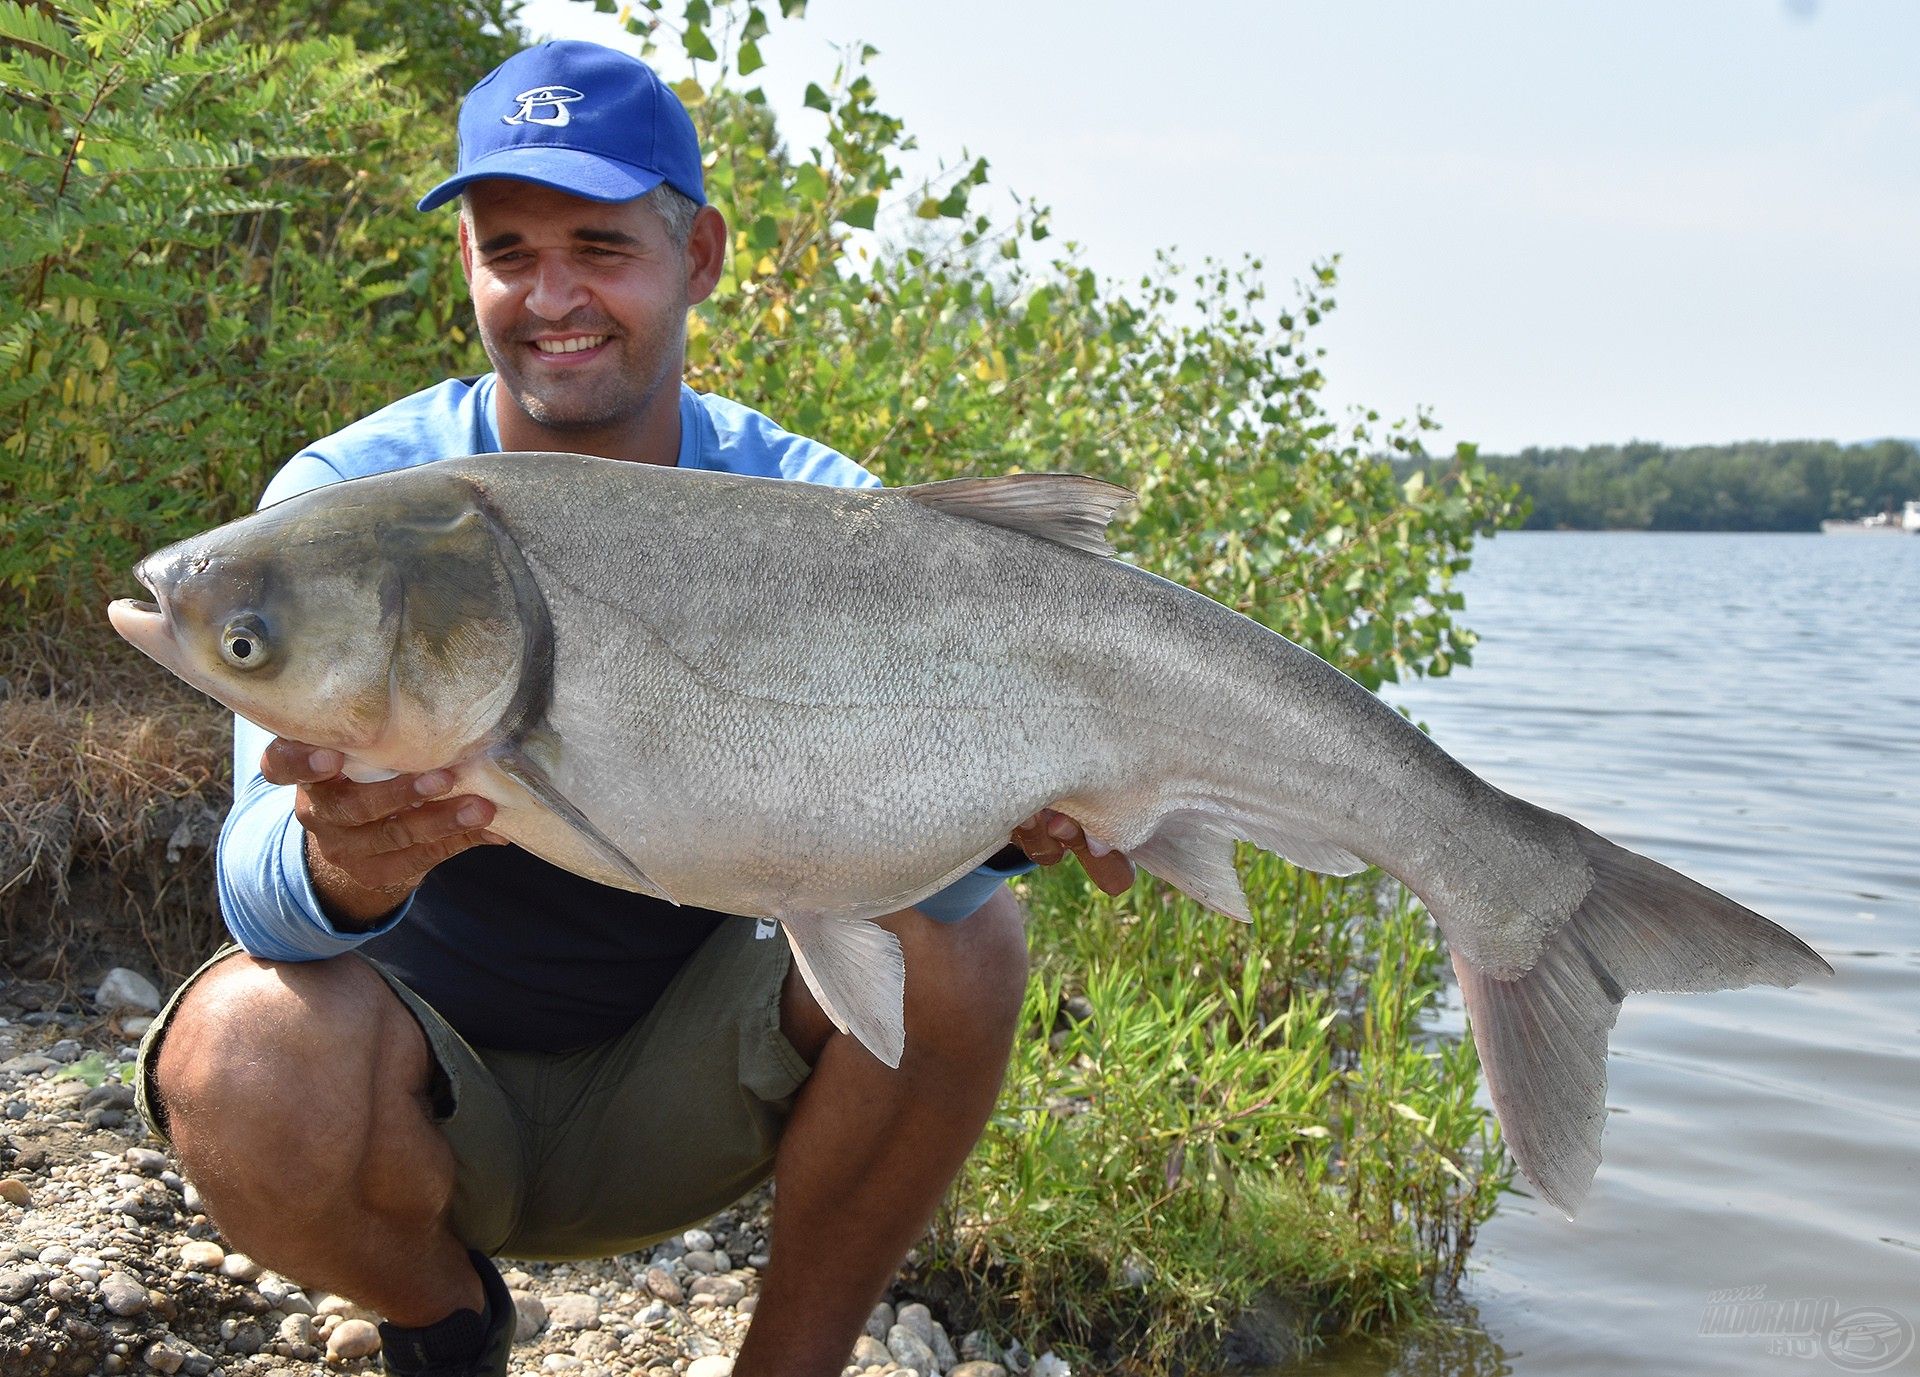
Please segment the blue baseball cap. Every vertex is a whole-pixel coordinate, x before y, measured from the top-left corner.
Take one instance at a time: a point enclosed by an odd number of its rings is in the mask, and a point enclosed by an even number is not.
[[[474,181],[499,178],[535,183],[595,201],[620,202],[643,196],[664,182],[699,204],[705,204],[700,148],[692,120],[675,94],[647,64],[614,49],[585,41],[554,41],[515,54],[480,81],[463,101],[459,122],[459,152],[457,173],[431,190],[417,205],[427,211],[445,203]]]

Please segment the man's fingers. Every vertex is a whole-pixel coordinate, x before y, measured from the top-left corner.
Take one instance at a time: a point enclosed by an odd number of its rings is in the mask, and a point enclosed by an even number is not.
[[[338,827],[356,827],[369,825],[445,794],[452,784],[451,777],[443,770],[417,776],[406,775],[362,785],[342,777],[315,782],[304,786],[306,813],[302,813],[301,800],[296,800],[295,812],[305,826],[317,824]]]
[[[1044,810],[1020,823],[1012,833],[1012,841],[1037,865],[1048,866],[1058,863],[1066,854],[1065,847],[1048,832],[1048,825],[1051,819],[1060,816],[1048,810]]]
[[[331,856],[326,858],[342,870],[356,883],[368,889],[408,893],[417,888],[428,872],[442,862],[473,847],[486,844],[483,829],[473,829],[399,850],[354,858],[345,863]]]
[[[1089,876],[1105,893],[1117,895],[1130,889],[1136,873],[1131,861],[1123,854],[1088,838],[1076,820],[1047,808],[1018,824],[1012,835],[1013,841],[1038,865],[1049,866],[1059,863],[1070,852],[1078,858]]]
[[[463,796],[401,810],[358,829],[354,840],[364,846],[365,854],[376,855],[405,851],[473,833],[471,844],[481,841],[480,834],[494,815],[493,805],[485,799]]]
[[[1102,891],[1110,895],[1119,895],[1131,888],[1135,879],[1135,866],[1124,853],[1108,849],[1102,854],[1096,855],[1083,841],[1082,845],[1074,848],[1074,852],[1089,876]]]
[[[362,887],[375,890],[412,890],[439,862],[478,845],[505,845],[507,840],[490,831],[486,824],[494,819],[494,806],[485,799],[460,796],[406,810],[360,827],[309,829],[309,845],[331,866]]]
[[[339,751],[314,746],[284,738],[275,738],[264,750],[261,761],[261,773],[271,783],[278,785],[311,783],[334,778],[344,765],[344,759]]]

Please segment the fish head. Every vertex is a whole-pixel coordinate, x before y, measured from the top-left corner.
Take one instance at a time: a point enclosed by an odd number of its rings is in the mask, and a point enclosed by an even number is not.
[[[516,551],[464,484],[396,485],[359,480],[315,490],[165,548],[143,559],[133,571],[154,601],[117,600],[108,607],[110,622],[123,638],[198,689],[279,736],[340,750],[358,761],[401,772],[432,769],[457,762],[498,728],[520,698],[524,676],[542,670],[545,611]]]

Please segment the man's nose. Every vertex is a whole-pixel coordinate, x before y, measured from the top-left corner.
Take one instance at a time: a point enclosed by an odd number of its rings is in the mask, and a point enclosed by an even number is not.
[[[546,320],[559,321],[587,301],[586,284],[566,255],[543,255],[536,260],[525,304],[530,312]]]

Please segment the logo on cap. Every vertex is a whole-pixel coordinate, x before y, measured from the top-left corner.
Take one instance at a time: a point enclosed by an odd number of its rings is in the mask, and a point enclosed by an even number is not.
[[[557,127],[567,127],[571,118],[568,105],[584,98],[583,93],[570,87],[559,85],[542,85],[523,92],[514,98],[519,103],[516,112],[502,117],[502,123],[509,125],[531,123]],[[552,114],[543,116],[534,112],[543,107],[551,107]]]

